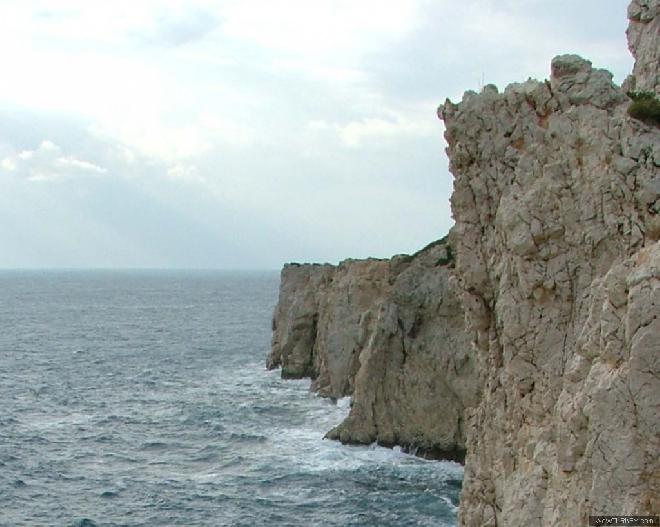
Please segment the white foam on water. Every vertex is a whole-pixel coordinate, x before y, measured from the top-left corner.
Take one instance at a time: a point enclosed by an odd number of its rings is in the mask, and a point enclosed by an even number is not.
[[[352,399],[350,396],[346,396],[336,400],[336,406],[340,409],[346,412],[346,416],[350,410],[351,403]]]
[[[363,500],[372,499],[376,504],[401,481],[403,491],[412,500],[412,493],[429,494],[430,498],[419,496],[420,502],[428,504],[428,499],[442,498],[438,503],[440,514],[455,514],[457,509],[448,496],[439,496],[443,489],[442,481],[463,479],[463,467],[455,462],[428,460],[407,453],[400,447],[389,448],[376,445],[344,445],[337,441],[324,439],[325,434],[348,416],[351,408],[351,396],[333,400],[320,397],[310,391],[311,380],[307,379],[293,380],[282,380],[280,371],[261,371],[255,380],[263,389],[263,395],[274,410],[270,418],[264,420],[265,427],[259,431],[269,438],[256,459],[257,473],[272,473],[288,479],[284,489],[275,484],[268,487],[268,498],[278,500],[308,500],[310,489],[320,481],[361,481],[365,486]],[[444,524],[442,516],[429,520],[428,512],[419,511],[419,517],[426,517],[418,525],[452,526],[454,520]],[[380,480],[381,488],[369,498],[368,485]],[[298,483],[301,481],[314,482],[311,487]],[[403,512],[413,518],[414,512]],[[328,491],[319,493],[323,496],[329,495]],[[332,492],[342,492],[335,487]]]
[[[53,415],[33,413],[25,413],[19,418],[23,424],[33,429],[68,428],[77,425],[83,425],[88,423],[92,420],[92,416],[78,412],[73,413]]]
[[[459,507],[455,506],[451,500],[447,497],[445,496],[441,496],[440,498],[454,514],[458,514]]]

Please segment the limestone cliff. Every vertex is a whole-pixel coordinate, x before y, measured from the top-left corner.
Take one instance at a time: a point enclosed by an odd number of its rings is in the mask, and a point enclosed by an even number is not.
[[[456,220],[457,274],[484,384],[481,402],[467,417],[467,458],[459,518],[463,526],[586,525],[588,514],[656,514],[660,508],[660,392],[658,360],[660,356],[660,213],[660,130],[626,115],[630,100],[611,80],[611,74],[574,55],[554,58],[550,81],[509,85],[502,94],[489,85],[479,94],[467,92],[459,104],[445,103],[439,113],[445,122],[451,170],[455,178],[452,208]],[[637,55],[635,87],[657,90],[658,0],[631,3],[631,48]]]
[[[354,379],[358,366],[358,358],[373,325],[375,307],[390,289],[391,262],[387,260],[368,259],[364,260],[345,260],[337,266],[312,264],[287,264],[282,271],[279,299],[273,319],[272,350],[267,360],[267,368],[282,367],[282,377],[287,378],[309,377],[313,379],[312,389],[323,396],[337,398],[352,394]]]
[[[633,0],[628,7],[629,26],[627,32],[629,48],[636,60],[631,81],[630,89],[660,93],[660,47],[658,43],[660,39],[660,4],[655,0]]]
[[[335,270],[333,266],[312,264],[286,264],[281,273],[279,298],[273,318],[272,350],[267,359],[267,366],[270,370],[282,365],[282,378],[316,377],[318,370],[313,352],[317,334],[319,305],[323,298],[325,289],[331,281]]]
[[[283,376],[311,376],[314,380],[311,387],[323,396],[338,397],[352,394],[352,405],[349,417],[327,436],[348,443],[370,443],[375,441],[385,445],[402,445],[423,455],[462,459],[465,447],[463,423],[464,407],[475,405],[478,398],[478,381],[468,338],[463,328],[464,315],[458,298],[449,287],[452,253],[446,242],[433,243],[413,256],[399,255],[390,260],[346,260],[338,266],[288,265],[283,269],[279,303],[275,313],[273,347],[268,362],[269,367],[282,366]]]
[[[660,509],[660,418],[660,128],[630,116],[628,90],[660,93],[658,78],[660,0],[633,0],[629,7],[629,47],[635,57],[635,67],[624,88],[616,86],[608,72],[573,54],[552,60],[550,81],[511,84],[501,94],[495,86],[486,86],[481,93],[467,92],[460,103],[446,102],[438,111],[445,123],[451,171],[454,175],[452,255],[444,244],[432,246],[411,257],[347,262],[334,266],[288,266],[284,269],[269,366],[282,365],[284,376],[311,376],[319,393],[334,397],[353,394],[350,416],[328,434],[343,441],[412,445],[447,456],[468,448],[459,518],[463,526],[586,525],[589,514],[657,514]]]

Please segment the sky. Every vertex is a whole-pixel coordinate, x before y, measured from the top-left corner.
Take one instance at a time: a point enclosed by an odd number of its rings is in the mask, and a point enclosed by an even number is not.
[[[112,0],[0,0],[0,268],[150,268],[277,269],[289,261],[337,262],[345,258],[382,257],[413,252],[445,234],[452,224],[449,202],[452,185],[437,106],[446,99],[459,100],[465,90],[547,77],[552,56],[574,52],[611,71],[619,84],[633,68],[625,37],[627,0]]]

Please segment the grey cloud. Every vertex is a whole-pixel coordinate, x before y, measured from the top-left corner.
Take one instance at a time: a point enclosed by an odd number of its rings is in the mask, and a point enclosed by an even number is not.
[[[467,89],[477,90],[484,83],[495,83],[502,89],[508,83],[524,79],[528,76],[543,78],[549,74],[549,65],[553,55],[568,52],[577,53],[592,61],[596,67],[606,68],[613,72],[618,82],[623,81],[631,69],[632,59],[626,52],[625,31],[625,4],[617,0],[560,0],[550,1],[509,0],[505,2],[472,1],[448,6],[444,9],[428,9],[425,19],[417,30],[402,41],[387,49],[382,49],[368,57],[363,65],[377,86],[381,87],[385,96],[401,100],[435,100],[439,103],[446,97],[457,98]],[[493,23],[483,35],[468,28],[473,13],[479,13],[485,5],[513,25],[499,28]],[[622,10],[621,16],[611,16],[613,9]]]
[[[277,268],[288,255],[291,244],[299,243],[295,234],[284,235],[274,231],[269,219],[239,208],[187,181],[166,176],[169,167],[152,159],[122,154],[124,147],[97,136],[70,117],[50,115],[0,108],[0,163],[5,160],[14,164],[11,171],[0,166],[0,246],[0,267],[174,267],[197,268]],[[56,180],[58,184],[37,184],[28,179],[35,177]],[[108,170],[102,177],[88,177],[96,170],[92,167]],[[61,177],[63,170],[78,171],[77,177]],[[41,141],[47,131],[50,141]]]

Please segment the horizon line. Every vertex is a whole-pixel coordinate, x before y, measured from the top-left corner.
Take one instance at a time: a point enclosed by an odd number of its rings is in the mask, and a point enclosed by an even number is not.
[[[245,268],[199,267],[130,267],[126,266],[114,267],[79,267],[75,266],[67,267],[0,267],[0,272],[25,271],[33,271],[37,272],[52,271],[64,272],[71,271],[188,271],[211,272],[279,272],[281,268]]]

